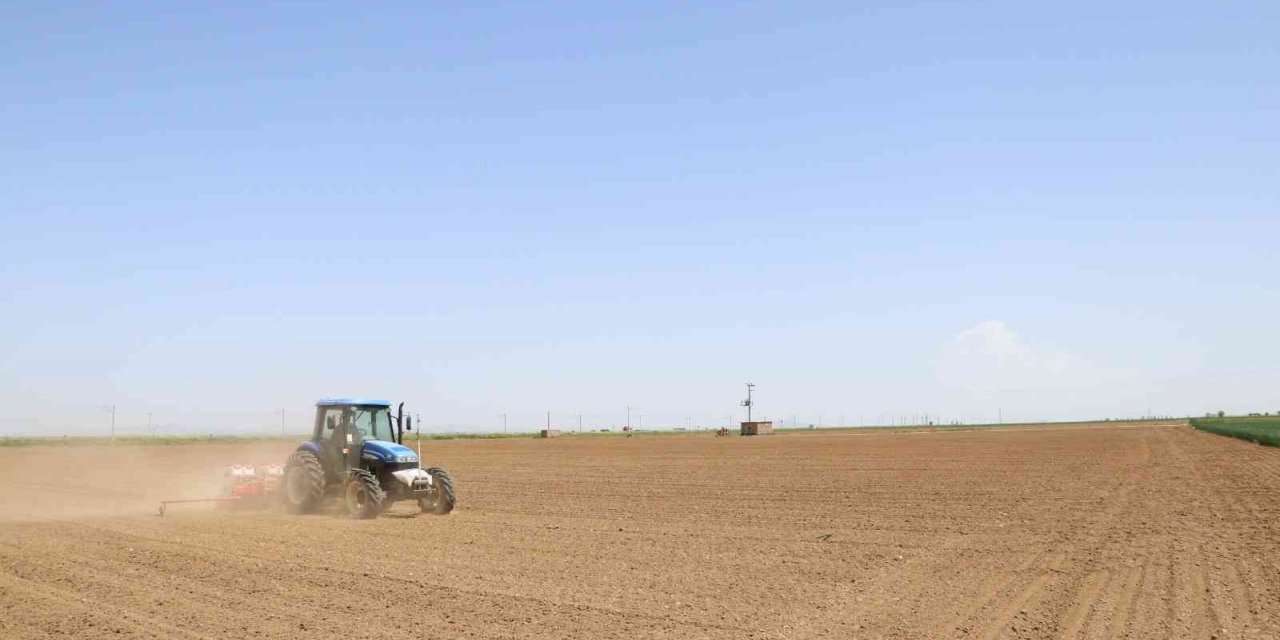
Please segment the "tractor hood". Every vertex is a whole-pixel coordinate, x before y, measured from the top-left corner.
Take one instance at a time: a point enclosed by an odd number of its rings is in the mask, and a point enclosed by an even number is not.
[[[377,460],[384,463],[405,462],[417,462],[418,456],[412,449],[393,442],[376,440],[365,440],[362,445],[362,458]]]

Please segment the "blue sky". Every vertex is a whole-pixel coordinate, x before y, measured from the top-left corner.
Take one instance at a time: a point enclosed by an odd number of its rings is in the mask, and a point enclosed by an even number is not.
[[[317,396],[370,395],[408,401],[434,429],[491,429],[506,412],[513,428],[539,427],[549,409],[558,424],[621,425],[631,404],[647,424],[721,424],[735,414],[745,380],[759,384],[758,410],[774,420],[875,422],[925,414],[946,420],[1053,419],[1280,409],[1280,348],[1273,319],[1280,313],[1280,9],[1273,3],[708,3],[400,4],[86,5],[13,2],[0,7],[0,169],[0,400],[0,434],[100,432],[114,403],[122,430],[142,430],[149,418],[164,431],[244,431],[277,428],[282,407],[291,430],[305,429]]]

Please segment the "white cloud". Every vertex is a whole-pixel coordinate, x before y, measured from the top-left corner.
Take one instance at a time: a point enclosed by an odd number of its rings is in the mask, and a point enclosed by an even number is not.
[[[1107,410],[1128,393],[1123,383],[1127,376],[1121,370],[1098,365],[1053,347],[1028,341],[1000,320],[986,320],[962,331],[942,345],[935,360],[935,377],[952,395],[951,404],[964,411],[989,410],[994,403],[1025,418],[1033,418],[1042,411],[1049,415],[1075,414],[1090,415],[1094,412]]]
[[[1017,389],[1042,384],[1069,371],[1072,365],[1071,358],[1068,354],[1033,347],[1000,320],[986,320],[962,331],[943,346],[936,363],[936,369],[941,381],[975,392],[994,392]]]

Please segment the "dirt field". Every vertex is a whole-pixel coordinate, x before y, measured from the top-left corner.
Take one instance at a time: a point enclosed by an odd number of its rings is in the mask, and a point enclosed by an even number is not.
[[[757,438],[716,438],[706,434],[660,437],[432,442],[425,459],[449,467],[459,482],[460,508],[450,517],[415,516],[407,503],[377,521],[354,521],[334,514],[228,513],[198,507],[156,517],[155,500],[214,488],[221,462],[282,460],[290,447],[183,446],[0,448],[0,638],[814,638],[1280,638],[1280,451],[1176,426],[1096,426],[923,433],[797,433]]]

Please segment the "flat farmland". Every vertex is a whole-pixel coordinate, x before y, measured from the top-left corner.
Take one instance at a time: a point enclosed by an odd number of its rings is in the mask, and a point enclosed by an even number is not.
[[[458,481],[459,507],[448,517],[419,516],[405,503],[375,521],[351,520],[335,512],[306,516],[194,506],[155,516],[157,500],[216,492],[222,463],[283,461],[291,445],[227,445],[8,447],[0,455],[0,638],[1080,638],[1280,638],[1280,451],[1175,425],[1126,424],[919,432],[792,432],[769,437],[662,436],[424,441],[424,461],[449,468]]]

